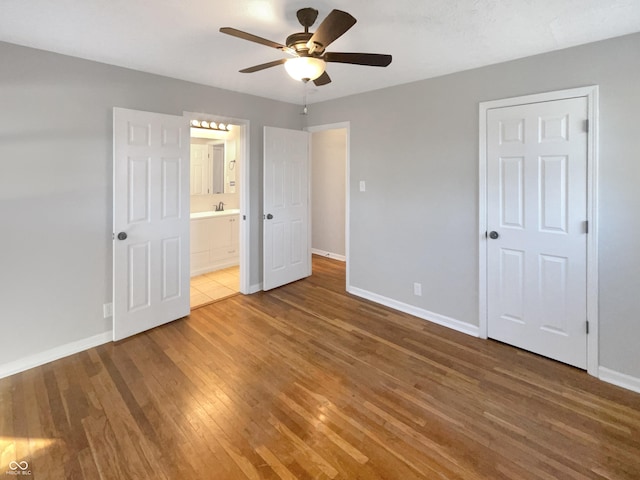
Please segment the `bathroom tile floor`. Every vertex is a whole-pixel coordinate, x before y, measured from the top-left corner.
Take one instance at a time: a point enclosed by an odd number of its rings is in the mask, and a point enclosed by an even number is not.
[[[190,299],[191,310],[212,302],[237,294],[239,291],[239,266],[235,266],[193,277],[191,277],[190,284],[191,288]]]

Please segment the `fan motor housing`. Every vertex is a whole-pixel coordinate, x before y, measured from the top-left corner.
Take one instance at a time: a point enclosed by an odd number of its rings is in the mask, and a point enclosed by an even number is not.
[[[286,42],[287,47],[294,49],[297,53],[306,53],[308,50],[307,43],[312,36],[312,33],[299,32],[301,33],[295,33],[287,37]]]

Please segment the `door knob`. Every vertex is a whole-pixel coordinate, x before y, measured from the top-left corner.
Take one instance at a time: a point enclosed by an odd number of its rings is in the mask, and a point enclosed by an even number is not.
[[[117,236],[118,240],[123,240],[127,239],[127,234],[124,232],[119,232]]]
[[[267,214],[266,218],[270,220],[271,219],[273,219],[273,215],[271,214]]]
[[[492,231],[489,233],[489,237],[492,239],[498,239],[499,237],[499,236],[498,232],[494,231]]]

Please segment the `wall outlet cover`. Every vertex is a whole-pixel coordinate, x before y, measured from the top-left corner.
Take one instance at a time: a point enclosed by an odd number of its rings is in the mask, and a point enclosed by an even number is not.
[[[419,296],[423,295],[422,294],[422,285],[419,283],[415,283],[413,284],[414,290],[414,295]]]
[[[113,313],[113,304],[111,303],[107,303],[103,305],[103,318],[108,318],[112,317]]]

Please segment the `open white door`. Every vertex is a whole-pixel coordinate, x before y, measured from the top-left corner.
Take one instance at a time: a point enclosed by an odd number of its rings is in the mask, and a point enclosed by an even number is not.
[[[309,133],[303,131],[264,127],[264,237],[263,290],[269,290],[311,275],[311,256],[309,226]]]
[[[114,200],[113,223],[114,228],[113,261],[113,339],[118,340],[188,315],[190,310],[189,301],[189,160],[190,136],[188,120],[182,117],[114,108]]]

